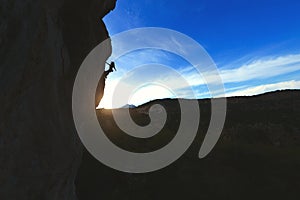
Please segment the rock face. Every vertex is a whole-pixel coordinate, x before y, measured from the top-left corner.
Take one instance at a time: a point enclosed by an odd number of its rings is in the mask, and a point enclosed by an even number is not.
[[[1,0],[0,11],[0,82],[1,93],[0,102],[1,107],[0,122],[0,199],[31,199],[45,199],[49,200],[64,199],[76,199],[75,193],[74,180],[81,160],[82,146],[76,132],[73,122],[71,106],[72,89],[74,80],[81,63],[88,53],[98,44],[109,37],[105,25],[101,19],[115,7],[116,0],[45,0],[41,1],[27,0]]]

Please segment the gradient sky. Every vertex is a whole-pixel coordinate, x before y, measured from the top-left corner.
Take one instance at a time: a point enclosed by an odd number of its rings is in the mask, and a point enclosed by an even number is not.
[[[236,96],[253,95],[280,89],[300,89],[300,1],[292,0],[195,0],[118,0],[116,9],[107,15],[104,20],[111,35],[135,28],[146,27],[162,27],[178,31],[187,35],[200,43],[214,60],[218,68],[226,89],[226,96]],[[112,91],[119,79],[128,71],[138,65],[151,62],[166,64],[183,73],[187,71],[184,75],[188,80],[192,75],[193,71],[183,69],[189,65],[185,61],[167,52],[145,50],[131,53],[116,62],[118,71],[108,76],[105,94],[100,107],[117,107],[111,105]],[[153,85],[139,90],[128,103],[138,105],[157,98],[179,97],[157,85]],[[197,82],[192,86],[197,98],[204,98],[211,97],[203,84]],[[147,75],[155,77],[155,73]]]

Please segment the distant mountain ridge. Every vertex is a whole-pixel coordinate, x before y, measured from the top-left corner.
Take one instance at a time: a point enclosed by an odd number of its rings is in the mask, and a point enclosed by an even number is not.
[[[250,96],[238,96],[226,97],[226,99],[235,99],[242,98],[240,99],[249,98],[254,98],[264,96],[268,97],[272,97],[278,95],[282,97],[282,96],[289,95],[300,92],[300,89],[287,89],[285,90],[278,90],[264,93]],[[158,99],[152,100],[139,106],[135,106],[137,107],[141,107],[146,105],[149,104],[157,103],[161,101],[170,101],[179,100],[176,98],[167,98],[163,99]],[[201,99],[196,99],[199,101],[204,101],[211,100],[211,98],[205,98]],[[186,99],[184,100],[188,100],[190,99]],[[225,98],[223,97],[222,97],[220,98]]]
[[[122,108],[136,108],[136,106],[132,104],[127,104],[121,107]]]

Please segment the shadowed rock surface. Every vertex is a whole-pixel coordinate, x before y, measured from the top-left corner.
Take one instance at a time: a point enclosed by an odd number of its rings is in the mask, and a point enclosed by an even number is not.
[[[1,107],[0,120],[0,200],[29,199],[76,199],[75,194],[74,180],[81,160],[82,146],[77,136],[73,121],[71,107],[71,98],[73,83],[77,72],[83,60],[92,49],[102,41],[108,38],[108,33],[102,19],[115,5],[115,0],[45,0],[41,1],[27,0],[0,0],[0,82],[1,93],[0,102]]]

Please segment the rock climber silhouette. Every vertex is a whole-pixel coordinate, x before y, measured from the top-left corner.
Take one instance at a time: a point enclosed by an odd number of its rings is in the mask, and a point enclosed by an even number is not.
[[[104,94],[105,82],[107,77],[111,72],[116,71],[115,64],[112,60],[112,62],[110,64],[106,62],[106,64],[110,65],[109,66],[109,69],[103,72],[103,73],[100,79],[96,90],[95,103],[95,107],[96,109],[99,104]]]
[[[107,70],[103,73],[105,80],[109,74],[110,73],[114,71],[116,71],[115,64],[116,63],[112,62],[110,64],[106,62],[106,64],[108,64],[110,66],[108,70]]]

